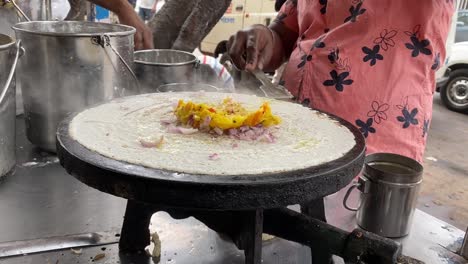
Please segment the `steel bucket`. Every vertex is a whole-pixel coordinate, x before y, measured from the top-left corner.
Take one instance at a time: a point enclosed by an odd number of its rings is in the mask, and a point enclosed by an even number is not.
[[[58,123],[71,112],[80,111],[91,105],[118,97],[138,93],[137,82],[132,70],[133,62],[133,36],[135,29],[129,26],[102,23],[74,21],[37,21],[16,24],[13,28],[16,34],[16,38],[22,41],[25,50],[25,54],[18,66],[17,80],[22,88],[27,137],[35,145],[49,151],[55,152],[56,141],[55,136]]]
[[[223,90],[215,86],[207,84],[200,84],[180,83],[170,83],[172,84],[167,84],[161,85],[155,90],[158,92],[191,92],[195,91],[214,92],[222,92]]]
[[[389,237],[393,238],[405,236],[410,232],[414,212],[416,207],[417,199],[422,178],[423,166],[415,160],[399,155],[387,153],[375,153],[366,157],[364,170],[357,183],[350,187],[344,198],[343,205],[349,210],[356,211],[357,224],[362,228],[385,237]],[[360,191],[360,204],[358,208],[350,208],[347,204],[347,200],[351,192],[355,187]]]
[[[0,177],[5,175],[13,169],[16,163],[15,152],[16,137],[15,132],[16,102],[15,97],[15,85],[14,76],[15,70],[20,54],[21,49],[20,47],[21,43],[19,41],[15,43],[15,41],[10,37],[6,35],[0,34]]]
[[[156,92],[157,88],[163,85],[174,83],[196,83],[196,69],[198,68],[199,62],[196,56],[191,53],[176,50],[162,49],[156,49],[154,50],[148,50],[136,51],[134,55],[135,61],[135,73],[139,81],[142,92],[147,93]]]

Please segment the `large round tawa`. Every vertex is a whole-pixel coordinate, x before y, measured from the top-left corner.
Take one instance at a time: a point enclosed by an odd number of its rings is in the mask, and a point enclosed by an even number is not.
[[[79,114],[72,115],[60,124],[57,136],[57,150],[62,165],[73,175],[86,184],[99,190],[129,199],[175,207],[214,209],[232,209],[269,208],[304,202],[331,194],[346,186],[361,170],[365,151],[365,144],[361,133],[351,124],[339,118],[312,110],[307,110],[305,115],[319,115],[321,120],[325,120],[337,126],[337,130],[346,130],[353,144],[345,143],[347,151],[335,157],[326,150],[313,161],[308,161],[311,166],[299,166],[303,163],[292,162],[290,167],[261,166],[258,173],[254,170],[245,169],[246,173],[235,167],[221,173],[212,172],[207,165],[208,170],[197,170],[198,165],[179,169],[167,169],[165,162],[161,166],[150,163],[121,161],[129,158],[124,155],[120,158],[119,153],[106,152],[98,147],[96,152],[85,138],[76,136],[77,132],[86,133],[75,128],[77,121],[87,112],[89,117],[97,114],[93,109],[104,109],[110,113],[113,108],[106,108],[113,104],[131,112],[144,112],[145,107],[150,107],[148,100],[155,102],[168,101],[168,97],[186,99],[200,97],[199,93],[172,93],[171,95],[153,94],[124,98],[89,109]],[[282,115],[285,109],[297,107],[290,103],[271,101],[273,112],[284,118],[282,125],[289,125],[287,115]],[[267,99],[241,95],[230,95],[241,102],[260,102]],[[326,142],[340,142],[341,138],[333,138],[333,133],[327,131]],[[140,102],[139,109],[132,110],[125,102]],[[211,98],[222,98],[229,94],[206,93]],[[236,155],[235,150],[223,152],[224,158],[229,154]],[[258,145],[259,148],[271,148],[270,146]],[[336,146],[330,145],[329,152]],[[212,166],[216,166],[216,161],[211,162]],[[98,135],[95,140],[103,140]],[[87,127],[94,131],[94,126]],[[159,124],[159,119],[153,121]],[[193,141],[189,146],[193,147]]]

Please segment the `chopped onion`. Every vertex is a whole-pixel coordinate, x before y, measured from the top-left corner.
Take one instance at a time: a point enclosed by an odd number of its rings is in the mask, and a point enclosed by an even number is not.
[[[185,135],[189,134],[193,134],[199,131],[197,130],[199,129],[190,128],[178,127],[179,130],[181,134],[185,134]]]
[[[229,135],[234,136],[238,135],[239,133],[239,131],[238,130],[233,128],[234,129],[229,129],[228,132]]]
[[[210,116],[206,116],[203,121],[200,125],[200,128],[203,129],[208,128],[210,124],[211,120],[211,117]]]
[[[245,132],[244,135],[250,139],[250,140],[254,140],[256,139],[256,135],[254,131],[253,130],[249,130]]]
[[[223,134],[223,130],[217,127],[216,126],[213,130],[216,134],[221,135]]]
[[[167,127],[167,132],[177,134],[184,134],[186,135],[195,133],[199,131],[200,130],[192,128],[188,128],[177,126],[171,125]]]
[[[247,126],[243,126],[239,128],[239,131],[242,133],[248,131],[250,128]]]
[[[174,119],[161,119],[160,122],[161,125],[167,125],[165,126],[172,124],[173,124],[177,121]]]
[[[215,153],[214,153],[210,155],[209,154],[209,159],[212,160],[218,160],[219,158],[219,154]]]
[[[154,147],[161,148],[164,141],[164,136],[162,135],[159,137],[149,137],[139,138],[139,141],[142,146],[146,148],[152,148]]]

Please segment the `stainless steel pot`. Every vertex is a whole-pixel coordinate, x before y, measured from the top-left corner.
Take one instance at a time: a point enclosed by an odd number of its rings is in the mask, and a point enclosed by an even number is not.
[[[170,83],[172,84],[167,84],[161,85],[157,88],[156,92],[191,92],[196,91],[215,92],[219,92],[223,91],[223,90],[212,85],[206,84],[201,84],[179,83]]]
[[[55,151],[55,136],[58,123],[71,112],[79,111],[91,105],[120,96],[135,94],[139,92],[135,84],[136,78],[132,72],[133,60],[133,36],[135,29],[131,27],[120,25],[90,22],[66,21],[37,21],[16,24],[13,28],[17,38],[21,40],[26,52],[19,65],[17,75],[17,80],[22,88],[27,135],[28,139],[34,144],[46,150]]]
[[[357,222],[360,227],[368,231],[387,237],[400,237],[408,234],[411,227],[413,215],[416,205],[420,184],[422,181],[423,166],[415,160],[400,155],[385,153],[376,153],[366,157],[364,170],[357,183],[350,187],[344,198],[343,204],[348,210],[357,211]],[[358,208],[350,208],[347,204],[347,200],[351,192],[355,187],[360,191],[360,204]]]
[[[174,83],[197,83],[195,71],[199,64],[199,62],[195,55],[187,52],[175,50],[156,49],[154,50],[148,50],[138,51],[134,53],[135,61],[135,73],[139,81],[142,91],[148,93],[155,92],[158,87],[162,85]]]
[[[15,70],[20,53],[20,47],[21,43],[18,41],[15,45],[15,41],[10,37],[6,35],[0,34],[0,177],[1,177],[8,173],[14,167],[16,162],[15,153],[16,148],[15,147],[16,142],[15,131],[16,104],[15,95],[15,87],[14,76]]]

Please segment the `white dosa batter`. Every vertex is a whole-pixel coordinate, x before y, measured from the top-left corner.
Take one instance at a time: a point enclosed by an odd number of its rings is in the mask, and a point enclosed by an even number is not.
[[[241,94],[199,93],[167,93],[149,94],[119,99],[84,111],[76,116],[71,122],[69,130],[71,137],[87,148],[100,154],[114,159],[148,167],[183,173],[218,175],[248,175],[296,170],[314,166],[340,158],[355,146],[355,136],[345,127],[325,115],[296,104]],[[159,122],[173,117],[174,104],[180,99],[191,100],[197,103],[218,103],[228,96],[241,103],[249,110],[256,110],[264,100],[269,100],[273,114],[280,116],[282,120],[278,127],[273,129],[276,139],[274,143],[259,141],[245,141],[232,139],[227,136],[216,136],[201,132],[188,135],[167,133],[165,127]],[[140,145],[139,138],[151,136],[158,137],[164,134],[164,142],[161,148],[147,148]],[[209,159],[216,153],[217,159]]]

